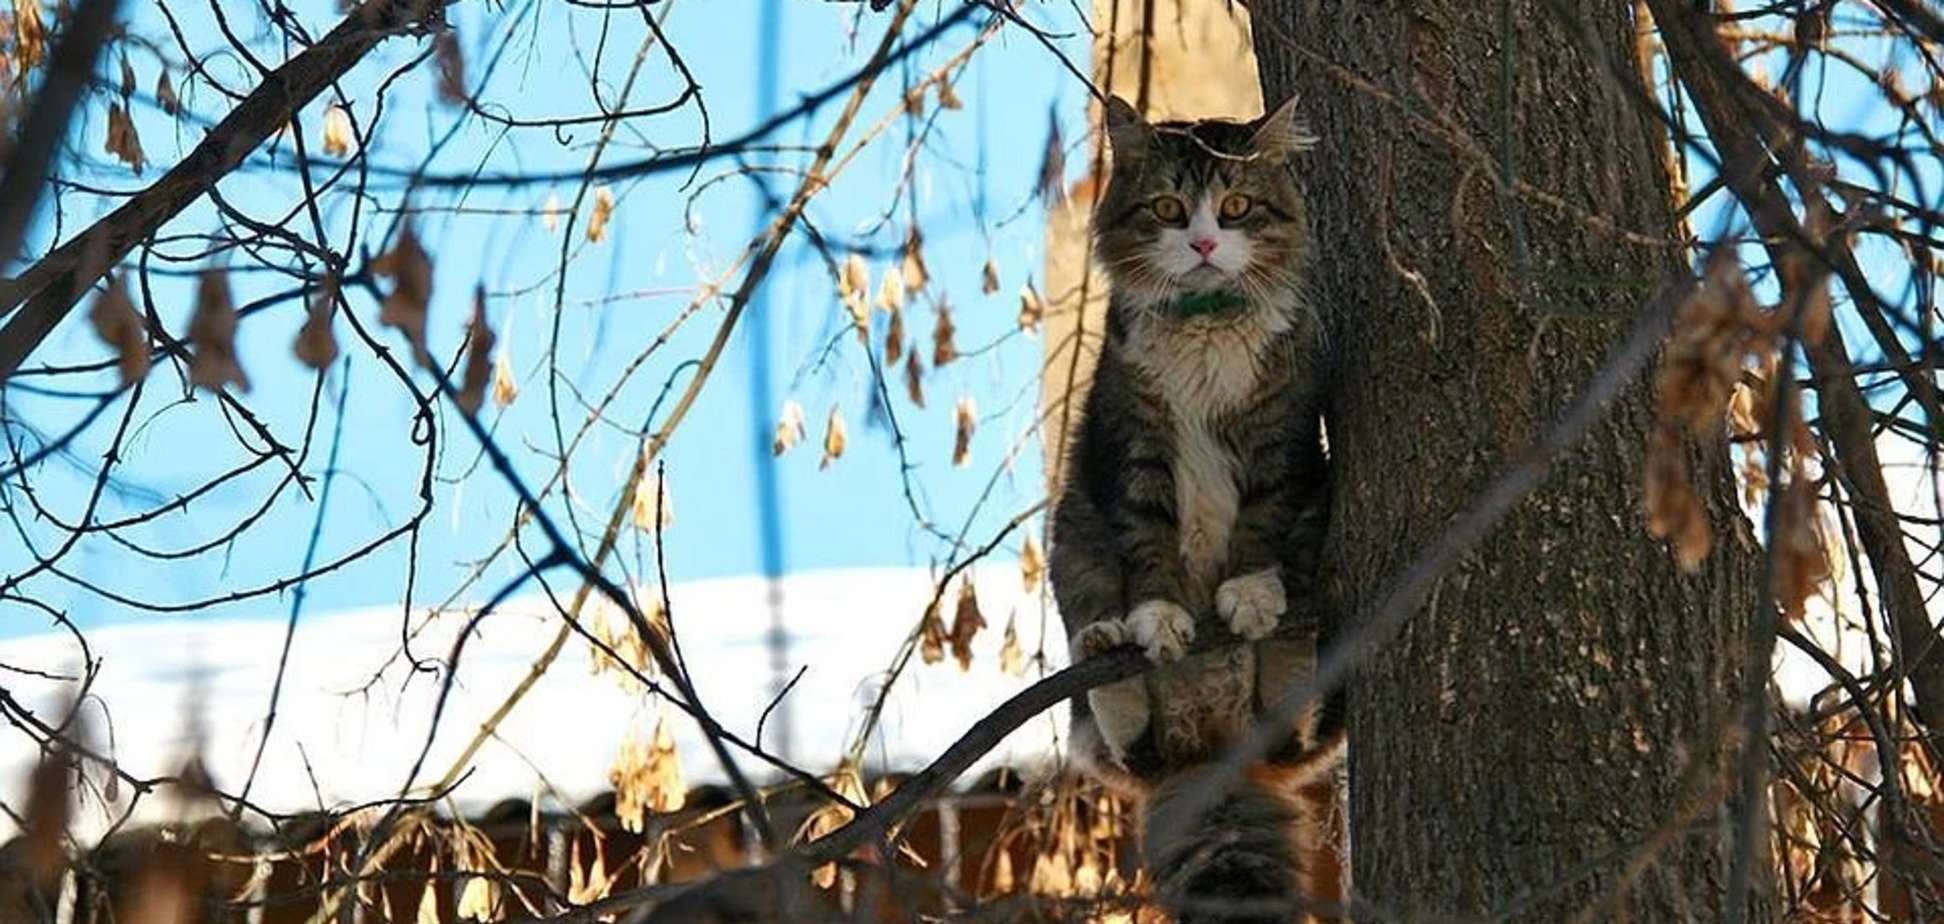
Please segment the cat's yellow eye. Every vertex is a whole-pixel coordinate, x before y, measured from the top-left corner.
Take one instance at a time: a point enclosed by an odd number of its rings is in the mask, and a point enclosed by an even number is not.
[[[1186,216],[1186,207],[1182,200],[1175,196],[1165,195],[1157,197],[1150,202],[1150,208],[1156,218],[1166,223],[1175,224],[1183,222]]]
[[[1253,208],[1255,204],[1252,198],[1243,194],[1231,194],[1224,197],[1217,208],[1220,219],[1235,220],[1246,216]]]

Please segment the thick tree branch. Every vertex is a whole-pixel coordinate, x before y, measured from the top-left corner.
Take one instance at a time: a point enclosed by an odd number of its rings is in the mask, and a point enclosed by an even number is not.
[[[808,871],[822,864],[843,861],[858,850],[883,840],[926,801],[935,797],[1020,726],[1037,715],[1091,689],[1144,672],[1150,663],[1138,650],[1128,647],[1073,665],[1020,691],[972,726],[925,769],[905,780],[888,796],[865,809],[843,827],[825,837],[795,849],[762,866],[726,872],[711,879],[677,887],[653,886],[622,893],[562,914],[509,924],[584,924],[636,909],[635,924],[691,924],[695,922],[809,920],[812,906],[801,903],[808,894]],[[791,913],[786,917],[778,912],[786,907]]]
[[[92,285],[141,242],[207,192],[331,84],[342,78],[384,39],[400,33],[436,27],[451,0],[373,0],[356,8],[322,39],[267,75],[191,152],[152,185],[96,223],[58,247],[16,279],[0,287],[0,318],[20,310],[0,332],[0,382],[10,378]]]

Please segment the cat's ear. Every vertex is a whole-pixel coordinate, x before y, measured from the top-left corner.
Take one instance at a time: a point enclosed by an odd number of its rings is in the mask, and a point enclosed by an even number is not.
[[[1306,121],[1297,115],[1299,97],[1293,96],[1258,120],[1256,130],[1251,139],[1251,147],[1275,160],[1285,159],[1291,155],[1308,151],[1315,146],[1319,139]]]
[[[1106,130],[1114,158],[1123,163],[1129,162],[1138,157],[1147,146],[1149,134],[1149,126],[1134,107],[1117,95],[1109,95],[1104,106]]]

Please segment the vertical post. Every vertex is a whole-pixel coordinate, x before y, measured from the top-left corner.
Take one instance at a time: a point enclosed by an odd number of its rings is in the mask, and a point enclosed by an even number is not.
[[[786,625],[782,581],[785,565],[781,510],[781,489],[777,471],[770,457],[771,415],[776,405],[772,384],[771,338],[774,321],[769,286],[761,286],[752,294],[747,324],[751,338],[750,402],[751,406],[751,455],[757,487],[758,520],[770,622],[766,638],[770,656],[773,695],[780,697],[790,676],[789,639]],[[763,0],[757,66],[755,119],[759,122],[775,114],[779,92],[780,44],[782,11],[780,0]],[[789,702],[779,702],[770,723],[776,730],[771,750],[784,761],[793,760],[793,721]],[[756,234],[763,234],[770,220],[770,198],[757,177],[759,194],[755,218]]]

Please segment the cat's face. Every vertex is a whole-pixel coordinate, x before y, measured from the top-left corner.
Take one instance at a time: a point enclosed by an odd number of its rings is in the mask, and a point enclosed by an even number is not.
[[[1229,289],[1258,297],[1294,283],[1309,244],[1304,203],[1288,169],[1288,157],[1311,146],[1315,139],[1294,116],[1294,99],[1250,124],[1218,120],[1146,124],[1127,103],[1112,97],[1106,109],[1113,163],[1110,183],[1093,216],[1097,252],[1117,291],[1145,304],[1162,304],[1183,293]]]

